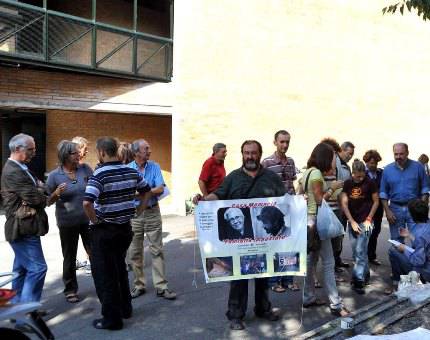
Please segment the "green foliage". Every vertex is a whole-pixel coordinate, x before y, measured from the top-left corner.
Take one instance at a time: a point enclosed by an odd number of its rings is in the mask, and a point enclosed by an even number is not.
[[[395,4],[385,7],[382,10],[383,14],[389,13],[390,14],[395,14],[397,10],[403,15],[405,8],[410,12],[412,12],[412,10],[417,11],[417,15],[425,21],[430,19],[430,0],[403,0]]]

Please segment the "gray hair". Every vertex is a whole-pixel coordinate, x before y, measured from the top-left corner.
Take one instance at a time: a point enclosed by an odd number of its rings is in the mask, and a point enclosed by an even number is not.
[[[349,148],[355,149],[355,147],[353,143],[349,141],[346,141],[341,144],[341,149],[343,150],[347,150],[345,149]]]
[[[63,166],[73,152],[77,152],[78,150],[79,145],[76,143],[71,141],[65,140],[63,140],[58,144],[57,149],[58,150],[57,154],[59,165]]]
[[[244,215],[241,209],[237,208],[231,208],[227,209],[224,213],[224,219],[227,220],[228,220],[229,215],[232,213],[236,212],[243,217],[244,217]]]
[[[84,148],[82,147],[88,146],[89,143],[87,139],[83,137],[79,136],[76,136],[70,141],[77,144],[79,149]]]
[[[33,141],[34,143],[34,138],[31,136],[23,133],[19,133],[21,134],[16,135],[10,139],[9,144],[9,148],[11,153],[17,152],[21,148],[26,148],[28,147],[28,143],[29,141]]]
[[[145,143],[148,144],[148,142],[144,139],[136,139],[131,145],[131,149],[134,155],[140,151],[140,146]]]
[[[213,154],[217,153],[220,149],[225,148],[226,148],[226,145],[223,143],[218,143],[214,144],[214,145],[212,149],[213,150]]]

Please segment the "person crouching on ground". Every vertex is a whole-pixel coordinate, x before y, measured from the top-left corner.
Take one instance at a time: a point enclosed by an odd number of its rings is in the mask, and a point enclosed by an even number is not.
[[[409,202],[408,208],[412,218],[416,224],[413,235],[408,229],[400,228],[400,235],[410,240],[411,241],[411,245],[414,250],[413,252],[407,250],[405,245],[401,244],[397,246],[393,246],[389,251],[389,258],[391,263],[393,284],[391,291],[396,290],[401,275],[406,275],[411,271],[415,271],[419,273],[423,281],[430,282],[430,224],[428,220],[429,207],[428,207],[427,203],[418,198]]]
[[[352,163],[352,179],[345,181],[341,195],[341,202],[342,208],[348,220],[349,240],[350,238],[354,261],[354,267],[352,273],[352,288],[359,294],[365,294],[364,286],[368,281],[370,276],[367,252],[369,239],[373,228],[373,217],[379,205],[379,200],[378,189],[375,182],[370,180],[366,175],[365,163],[357,159]]]

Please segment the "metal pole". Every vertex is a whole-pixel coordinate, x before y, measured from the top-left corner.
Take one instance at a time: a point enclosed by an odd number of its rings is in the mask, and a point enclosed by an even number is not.
[[[132,70],[133,74],[136,74],[137,68],[137,39],[136,35],[133,35],[132,55]],[[135,33],[137,30],[138,10],[138,4],[137,0],[134,0],[133,5],[133,29]]]
[[[92,20],[93,24],[92,37],[91,61],[91,64],[94,69],[98,68],[97,67],[97,35],[96,16],[96,12],[97,0],[92,0]]]

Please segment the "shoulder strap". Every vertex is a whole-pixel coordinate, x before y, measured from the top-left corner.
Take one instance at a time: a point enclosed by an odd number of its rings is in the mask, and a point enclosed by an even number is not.
[[[311,170],[310,170],[307,176],[305,181],[304,188],[305,193],[307,192],[308,186],[309,178],[311,174],[314,169],[313,169]]]

